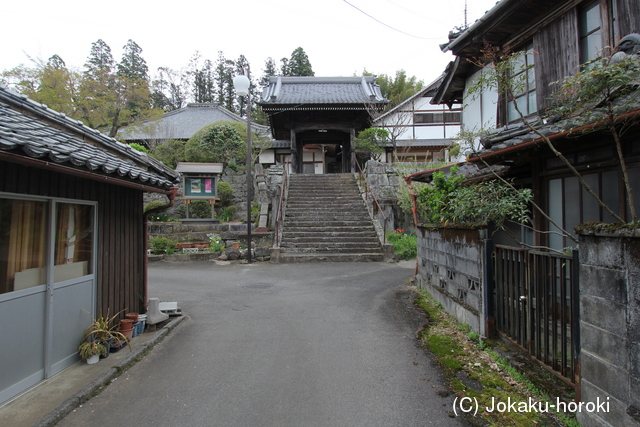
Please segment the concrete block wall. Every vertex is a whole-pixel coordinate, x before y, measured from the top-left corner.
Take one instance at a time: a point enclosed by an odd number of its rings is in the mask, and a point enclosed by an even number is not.
[[[484,282],[483,276],[484,268],[484,242],[487,238],[487,229],[434,228],[418,227],[418,273],[417,277],[419,285],[430,293],[436,300],[442,304],[446,311],[455,316],[459,322],[466,323],[475,331],[486,336],[485,323]]]
[[[583,232],[580,236],[580,288],[581,374],[580,389],[582,402],[607,401],[606,411],[591,412],[582,410],[578,414],[578,419],[584,427],[597,426],[640,426],[640,230],[630,231],[613,232]]]

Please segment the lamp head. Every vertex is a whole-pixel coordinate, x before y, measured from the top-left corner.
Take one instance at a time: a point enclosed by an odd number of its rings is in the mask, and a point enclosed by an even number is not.
[[[250,82],[247,76],[243,75],[239,75],[233,78],[233,84],[237,94],[240,96],[244,96],[248,95],[249,91]]]

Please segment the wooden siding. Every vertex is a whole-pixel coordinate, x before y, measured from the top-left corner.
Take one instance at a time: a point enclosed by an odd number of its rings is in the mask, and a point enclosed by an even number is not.
[[[534,37],[534,49],[537,54],[535,58],[537,99],[539,111],[548,107],[551,102],[550,98],[557,89],[552,83],[577,72],[579,65],[579,50],[577,10],[574,8],[536,33]]]
[[[623,37],[631,33],[640,33],[640,1],[636,0],[617,0],[617,23],[619,30],[619,36]]]
[[[128,312],[139,312],[142,308],[144,289],[144,271],[145,267],[143,209],[143,192],[141,191],[84,179],[9,163],[0,162],[0,191],[10,193],[98,202],[98,223],[96,234],[98,251],[96,268],[97,286],[97,311],[106,315],[107,311],[112,315],[121,310]],[[123,312],[119,317],[125,317]]]

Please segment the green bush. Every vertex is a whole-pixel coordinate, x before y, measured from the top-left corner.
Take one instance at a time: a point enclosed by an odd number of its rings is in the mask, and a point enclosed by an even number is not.
[[[199,131],[186,143],[185,154],[186,160],[192,162],[221,163],[225,166],[231,163],[241,164],[246,152],[246,141],[244,141],[242,133],[235,127],[228,123],[220,122],[205,127]]]
[[[238,207],[233,205],[223,208],[218,216],[219,219],[223,221],[230,221],[237,217],[236,216],[238,211]]]
[[[153,201],[146,204],[145,204],[144,208],[144,212],[166,205],[167,204],[160,201]]]
[[[218,194],[219,199],[220,197],[219,206],[222,207],[228,207],[231,203],[232,198],[233,190],[230,184],[226,182],[218,182],[217,188]]]
[[[191,202],[189,206],[189,212],[191,218],[211,218],[211,206],[208,200],[197,200]]]
[[[396,233],[388,233],[386,236],[389,243],[393,245],[394,249],[394,253],[402,259],[407,260],[415,259],[417,255],[417,236],[413,233],[406,233],[402,230],[397,230]]]
[[[186,161],[186,155],[185,151],[187,142],[178,140],[169,140],[155,147],[150,151],[150,155],[160,161],[174,169],[177,167],[177,163]]]
[[[220,252],[224,250],[225,248],[224,244],[220,237],[215,235],[211,235],[209,236],[210,240],[210,244],[209,251],[212,252]]]
[[[174,250],[178,242],[174,240],[170,239],[166,237],[160,237],[154,236],[149,239],[149,246],[153,251],[154,253],[159,254],[165,253],[169,250]]]
[[[149,150],[145,147],[142,145],[136,143],[132,143],[128,145],[132,146],[130,147],[140,152],[147,153],[149,153]]]

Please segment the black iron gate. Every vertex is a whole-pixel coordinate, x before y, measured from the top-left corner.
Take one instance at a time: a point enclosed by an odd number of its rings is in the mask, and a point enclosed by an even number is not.
[[[536,359],[574,385],[577,378],[579,343],[578,255],[577,250],[570,256],[533,251],[496,245],[494,253],[495,304],[494,311],[497,329],[504,335],[519,345]]]

